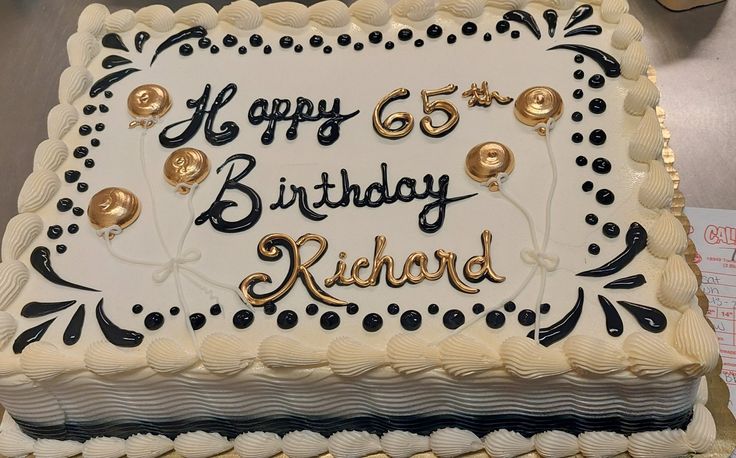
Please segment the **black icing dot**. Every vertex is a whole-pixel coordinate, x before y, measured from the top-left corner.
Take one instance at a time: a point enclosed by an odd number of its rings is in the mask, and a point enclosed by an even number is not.
[[[580,80],[584,78],[585,74],[583,70],[577,69],[573,74],[574,78],[578,80]]]
[[[150,330],[156,330],[160,329],[163,325],[165,320],[163,315],[158,312],[152,312],[145,317],[144,322],[145,327]]]
[[[319,309],[317,305],[313,303],[309,303],[311,304],[308,304],[305,310],[305,311],[309,316],[313,316],[317,314]]]
[[[260,47],[263,43],[263,39],[260,35],[256,34],[253,34],[249,39],[251,46],[256,47]]]
[[[93,138],[90,142],[91,146],[95,147],[99,147],[100,145],[100,140],[96,138]]]
[[[78,159],[85,157],[89,152],[88,148],[83,146],[79,146],[75,148],[73,152],[73,156]]]
[[[589,103],[589,109],[592,113],[597,114],[601,114],[605,112],[607,107],[606,103],[603,99],[597,98],[593,98]]]
[[[472,310],[474,314],[478,314],[482,313],[485,309],[485,307],[484,305],[480,303],[477,303],[473,305]]]
[[[47,233],[48,238],[54,240],[60,238],[63,233],[63,229],[61,226],[57,225],[53,225],[48,228]]]
[[[247,48],[244,46],[240,46],[238,49],[238,53],[242,55],[246,54],[247,52]]]
[[[525,309],[520,311],[518,315],[518,319],[519,323],[523,326],[529,326],[535,323],[536,317],[536,313],[529,309]]]
[[[219,51],[219,47],[216,45],[212,45],[210,48],[210,52],[213,54],[217,54]]]
[[[359,310],[359,306],[357,304],[353,303],[349,303],[346,307],[346,310],[348,314],[352,315],[356,314]]]
[[[303,50],[303,46],[301,44],[297,44],[294,48],[294,51],[297,53],[301,53]]]
[[[596,74],[592,76],[591,76],[588,83],[590,87],[595,89],[602,88],[605,84],[605,78],[600,74]]]
[[[619,226],[612,222],[608,222],[603,225],[602,230],[603,235],[604,235],[609,238],[615,238],[619,236],[620,234],[620,230]]]
[[[222,310],[220,304],[215,304],[210,307],[210,314],[214,316],[221,314]]]
[[[583,55],[580,54],[576,54],[574,58],[574,61],[579,64],[584,62],[585,59]]]
[[[499,329],[504,325],[505,321],[505,316],[502,312],[498,311],[492,311],[486,315],[486,323],[489,328],[494,329]]]
[[[113,95],[112,91],[107,90],[103,92],[105,93],[104,94],[105,98],[109,99],[113,97]]]
[[[378,331],[382,327],[383,321],[382,317],[376,313],[370,313],[364,317],[362,323],[364,329],[368,332],[374,332]]]
[[[143,306],[140,304],[136,304],[132,306],[132,311],[134,314],[138,314],[142,313],[143,309]]]
[[[97,123],[95,126],[95,130],[99,132],[104,131],[105,127],[104,123]]]
[[[594,186],[593,182],[589,181],[585,181],[582,185],[582,190],[585,192],[591,192],[594,187]]]
[[[227,34],[223,39],[223,45],[226,47],[232,47],[238,44],[238,38],[231,34]]]
[[[453,309],[446,312],[443,316],[443,323],[446,328],[453,330],[458,328],[465,323],[465,317],[461,310]]]
[[[72,208],[73,204],[72,200],[68,198],[62,198],[58,200],[57,204],[57,208],[60,212],[64,212],[68,211]]]
[[[326,54],[330,54],[332,51],[332,47],[330,46],[326,46],[323,48],[323,52]]]
[[[62,244],[58,244],[57,246],[56,244],[56,250],[58,254],[64,254],[67,250],[67,246]]]
[[[282,48],[287,49],[292,47],[294,42],[293,38],[290,36],[284,36],[280,38],[279,43]]]
[[[233,317],[233,325],[238,329],[244,329],[249,327],[253,323],[254,319],[254,314],[249,310],[244,309],[235,313]]]
[[[173,316],[177,316],[180,312],[180,308],[175,306],[169,309],[169,313]]]
[[[359,42],[358,42],[354,44],[353,47],[354,50],[359,51],[363,50],[364,46],[363,43]]]
[[[601,129],[594,129],[589,135],[589,141],[594,145],[598,146],[602,145],[606,142],[607,136],[605,132]]]
[[[491,41],[492,40],[492,36],[490,32],[486,32],[483,36],[483,40],[487,42]]]
[[[95,165],[95,163],[93,159],[85,159],[84,164],[85,167],[88,168],[93,168]]]
[[[586,157],[581,155],[577,157],[575,162],[576,162],[577,165],[582,167],[586,165],[587,165],[588,161]]]
[[[203,37],[198,40],[198,44],[199,48],[204,49],[208,48],[211,44],[211,40],[210,39],[206,37]]]
[[[93,105],[86,105],[83,109],[83,113],[86,115],[90,115],[94,113],[97,109],[97,107]]]
[[[596,194],[596,200],[601,204],[606,205],[610,205],[615,201],[615,196],[613,192],[607,189],[600,189]]]
[[[594,213],[590,213],[586,215],[585,220],[587,224],[591,225],[595,225],[598,223],[598,219],[597,215],[593,214]]]
[[[276,313],[277,309],[277,308],[276,304],[272,303],[268,303],[264,305],[263,309],[265,314],[268,315],[272,315]]]
[[[420,328],[422,320],[422,316],[419,312],[412,310],[404,312],[401,316],[400,321],[401,325],[405,330],[410,331],[414,331]]]
[[[265,45],[263,49],[264,54],[270,54],[272,51],[272,49],[270,45]]]
[[[583,114],[577,111],[572,114],[571,119],[576,122],[579,122],[583,120]]]
[[[510,28],[510,24],[507,20],[502,20],[497,22],[496,27],[496,31],[501,34],[506,33]]]
[[[510,313],[515,311],[516,309],[516,305],[513,301],[509,301],[504,304],[504,310]]]
[[[375,44],[377,44],[381,42],[383,37],[381,32],[379,31],[374,31],[369,33],[368,38],[369,42]]]
[[[441,37],[443,31],[442,27],[437,24],[433,24],[428,27],[426,32],[428,37],[434,39]]]
[[[298,319],[298,315],[294,311],[288,310],[280,312],[277,318],[277,325],[282,329],[290,329],[297,325]]]
[[[79,230],[79,226],[76,224],[70,224],[67,228],[68,232],[71,234],[76,234]]]
[[[462,34],[467,36],[474,35],[477,31],[477,26],[474,22],[470,21],[469,21],[467,22],[466,22],[462,25],[461,30]]]
[[[398,39],[401,41],[407,41],[412,39],[413,35],[412,29],[404,28],[398,31]]]
[[[604,158],[599,157],[595,159],[592,163],[592,168],[596,173],[601,174],[606,174],[610,172],[612,167],[610,161]]]
[[[520,36],[520,32],[515,30],[516,31],[512,31],[510,35],[513,39],[518,39]]]
[[[453,44],[455,43],[457,39],[456,35],[452,34],[449,34],[447,37],[447,43],[449,44]]]
[[[416,41],[415,39],[414,45],[417,47],[422,47],[424,45],[424,41],[421,39],[417,39]]]
[[[320,318],[320,324],[323,329],[328,330],[332,330],[338,327],[340,323],[340,318],[337,313],[332,311],[328,311],[323,314]]]
[[[542,314],[546,314],[550,311],[551,307],[549,303],[542,303],[540,306],[540,313]]]
[[[182,44],[179,48],[179,51],[180,55],[185,56],[189,56],[193,54],[193,47],[189,44],[184,43],[186,44]]]
[[[66,170],[64,174],[65,181],[68,183],[72,183],[76,182],[80,178],[81,174],[79,171],[75,170]]]
[[[79,127],[79,134],[83,136],[87,136],[87,135],[91,134],[92,130],[91,126],[85,124]]]
[[[323,43],[323,38],[319,35],[314,35],[310,37],[309,42],[312,47],[320,47]]]
[[[341,46],[346,46],[350,44],[351,42],[351,36],[348,34],[340,34],[337,39],[337,43]]]
[[[584,95],[584,93],[582,89],[576,89],[573,93],[573,97],[576,99],[581,99]]]
[[[107,105],[101,104],[100,103],[99,108],[100,112],[103,113],[107,113],[109,111],[109,107]]]
[[[433,303],[428,306],[428,310],[427,308],[429,314],[434,315],[438,313],[439,311],[439,307],[438,305]]]
[[[388,50],[392,50],[394,47],[394,43],[391,41],[387,41],[385,44],[385,49]]]
[[[393,304],[388,305],[387,310],[388,313],[392,315],[394,315],[398,314],[400,310],[399,306],[395,303],[391,303]]]
[[[190,314],[189,318],[192,329],[196,331],[197,330],[201,329],[206,323],[206,316],[201,313],[195,313],[191,315]]]
[[[77,184],[77,191],[80,192],[85,192],[87,191],[89,187],[87,183],[81,182]]]
[[[582,134],[580,133],[574,133],[571,138],[571,140],[575,143],[580,143],[582,142],[584,138]]]
[[[600,253],[600,249],[599,245],[593,243],[588,246],[588,252],[592,255],[597,255]]]

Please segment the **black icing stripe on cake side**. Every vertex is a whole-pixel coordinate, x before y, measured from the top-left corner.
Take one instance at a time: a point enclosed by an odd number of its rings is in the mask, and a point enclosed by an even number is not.
[[[232,439],[247,431],[262,431],[284,435],[292,431],[309,430],[327,436],[343,430],[365,431],[380,435],[390,431],[408,431],[426,436],[441,428],[458,428],[471,431],[480,437],[503,428],[518,432],[527,437],[549,430],[559,430],[577,435],[589,431],[612,431],[628,435],[637,432],[671,429],[685,429],[692,418],[692,409],[666,416],[631,416],[589,417],[577,415],[542,415],[500,414],[477,416],[459,415],[405,416],[307,417],[291,416],[265,417],[245,417],[230,419],[206,418],[194,418],[184,421],[155,422],[151,421],[124,421],[112,423],[46,425],[15,419],[17,423],[25,434],[35,439],[48,439],[85,441],[95,437],[115,437],[126,438],[132,435],[148,433],[167,436],[172,439],[182,433],[198,431],[215,432]]]

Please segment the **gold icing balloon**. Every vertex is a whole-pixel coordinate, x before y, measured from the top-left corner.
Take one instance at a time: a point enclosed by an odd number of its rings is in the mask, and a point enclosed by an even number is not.
[[[130,94],[127,101],[130,114],[137,118],[159,118],[165,115],[171,107],[171,101],[168,91],[162,86],[155,84],[144,84],[134,89]],[[130,127],[134,127],[138,125],[145,127],[150,127],[155,121],[155,119],[149,119],[146,121],[135,120],[130,123]]]
[[[131,225],[137,220],[141,209],[139,200],[136,195],[127,189],[116,187],[109,187],[98,192],[91,198],[87,212],[90,222],[95,229],[102,229],[116,225],[123,229]]]
[[[564,106],[563,101],[559,93],[550,87],[539,86],[527,89],[521,93],[517,99],[514,106],[514,114],[519,121],[528,126],[534,127],[541,124],[545,124],[550,120],[558,120],[562,115]],[[546,128],[542,127],[537,129],[541,136],[546,134]]]
[[[207,155],[201,151],[193,148],[180,148],[170,154],[165,162],[163,171],[166,181],[173,186],[177,186],[181,184],[192,185],[201,183],[208,175],[210,170],[209,161]],[[187,194],[189,189],[181,186],[177,191],[182,194]]]
[[[513,153],[509,148],[502,144],[497,142],[486,142],[475,146],[469,151],[466,157],[465,166],[466,172],[473,180],[484,183],[501,173],[510,174],[513,170],[515,165],[515,161]],[[498,184],[495,182],[489,185],[489,189],[494,192],[498,190]]]

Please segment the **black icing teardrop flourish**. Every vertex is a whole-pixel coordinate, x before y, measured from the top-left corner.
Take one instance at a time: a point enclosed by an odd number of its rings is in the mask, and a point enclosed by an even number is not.
[[[576,302],[572,308],[562,319],[548,327],[541,328],[539,332],[539,343],[547,347],[563,339],[573,331],[577,324],[581,316],[584,302],[584,292],[582,287],[578,287],[578,294]],[[528,338],[535,339],[535,331],[530,331],[527,335]]]
[[[104,299],[100,299],[96,307],[96,315],[97,321],[105,338],[112,344],[119,347],[131,348],[139,346],[142,342],[145,336],[137,332],[120,328],[109,319],[105,313],[103,307],[103,303]]]
[[[158,46],[151,60],[150,65],[152,65],[160,54],[167,49],[183,41],[195,38],[201,38],[207,36],[207,30],[201,26],[197,26],[183,30],[174,34],[169,37]]]
[[[591,58],[602,68],[607,76],[614,78],[619,76],[621,72],[620,63],[611,55],[597,48],[575,44],[562,44],[549,48],[548,51],[561,49],[570,50]]]
[[[585,20],[591,17],[593,13],[593,7],[587,4],[583,4],[576,8],[571,15],[564,29],[567,30]]]
[[[558,16],[557,12],[553,9],[548,9],[542,14],[548,26],[548,31],[549,37],[554,37],[557,28]]]
[[[633,289],[643,285],[646,283],[646,279],[642,273],[618,279],[610,282],[605,285],[604,288],[611,289]]]
[[[111,73],[96,81],[90,89],[89,93],[90,97],[94,98],[111,86],[133,73],[140,71],[140,69],[134,68],[128,68],[112,73]]]
[[[102,67],[106,69],[111,69],[115,67],[132,63],[132,61],[128,59],[121,56],[115,55],[109,55],[103,59],[102,63]]]
[[[598,25],[587,25],[569,31],[565,34],[565,38],[580,35],[600,35],[602,32],[602,28]]]
[[[666,316],[660,311],[654,308],[647,306],[626,301],[617,301],[617,303],[625,308],[637,321],[642,328],[653,333],[660,333],[666,328],[667,324]]]
[[[646,247],[647,241],[647,231],[637,222],[632,223],[626,234],[626,248],[612,260],[601,266],[590,270],[578,273],[577,276],[592,277],[603,277],[612,275],[619,272],[625,267]]]
[[[80,304],[75,313],[72,317],[65,330],[63,336],[63,341],[67,346],[71,346],[77,343],[81,335],[85,318],[85,304]]]
[[[16,338],[13,344],[13,351],[15,354],[19,354],[29,345],[40,340],[48,329],[51,324],[57,319],[53,318],[51,319],[24,331]]]
[[[21,309],[21,316],[28,318],[35,318],[59,312],[68,308],[75,304],[77,300],[69,300],[71,301],[49,302],[29,302]]]
[[[601,295],[598,295],[599,302],[604,312],[606,323],[607,333],[613,337],[618,337],[623,334],[624,328],[623,322],[619,313],[610,301],[605,297]]]
[[[51,254],[49,249],[42,246],[38,246],[31,252],[30,261],[34,269],[50,282],[60,286],[89,291],[100,292],[98,290],[66,281],[57,274],[52,267],[50,258]]]
[[[103,46],[107,48],[121,50],[127,52],[129,51],[123,42],[121,37],[116,33],[109,33],[102,37],[101,41]]]
[[[525,11],[521,10],[513,10],[506,13],[503,17],[505,20],[520,23],[526,26],[534,35],[538,40],[541,39],[541,32],[533,16],[529,13]]]
[[[150,35],[148,32],[142,31],[136,34],[134,39],[135,49],[140,53],[142,52],[144,44],[150,39]]]

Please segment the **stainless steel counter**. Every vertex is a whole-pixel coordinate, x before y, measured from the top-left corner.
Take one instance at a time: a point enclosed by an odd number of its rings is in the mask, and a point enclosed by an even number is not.
[[[653,0],[630,0],[632,12],[644,23],[646,34],[645,42],[658,75],[658,83],[662,90],[662,105],[668,114],[667,124],[672,132],[671,145],[676,153],[688,206],[695,206],[736,209],[736,49],[736,0],[682,13],[674,13],[666,10]],[[58,76],[67,65],[66,40],[76,29],[77,17],[90,0],[0,0],[0,27],[6,42],[0,49],[0,92],[3,102],[0,130],[0,229],[16,214],[16,198],[25,179],[32,170],[33,154],[37,145],[46,138],[46,115],[57,102]],[[123,8],[137,9],[154,1],[122,0],[100,0],[113,11]],[[176,9],[195,0],[156,0]],[[216,8],[220,8],[230,0],[209,1]]]

